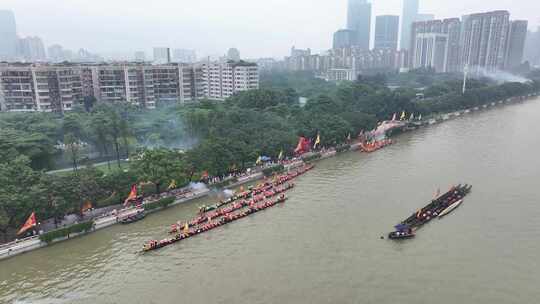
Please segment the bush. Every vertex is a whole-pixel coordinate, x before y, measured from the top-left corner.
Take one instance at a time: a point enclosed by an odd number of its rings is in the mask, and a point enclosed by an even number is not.
[[[114,194],[107,198],[102,200],[98,201],[96,205],[96,208],[100,208],[114,205],[121,204],[122,202],[122,200],[118,193],[114,193]]]
[[[347,144],[346,145],[342,145],[337,147],[336,150],[337,153],[339,153],[350,150],[351,146],[352,145]]]
[[[302,160],[305,162],[310,162],[318,159],[321,158],[321,154],[319,153],[315,153],[304,157],[302,157]]]
[[[279,173],[283,171],[284,170],[284,166],[280,164],[281,165],[277,165],[263,169],[262,172],[265,177],[271,176],[271,175],[275,173]]]
[[[173,197],[168,197],[159,200],[155,202],[144,204],[144,208],[146,211],[155,209],[160,208],[165,208],[171,204],[175,201],[175,198]]]
[[[88,232],[92,230],[94,223],[93,220],[85,222],[76,224],[63,228],[50,231],[39,236],[40,240],[50,244],[54,240],[59,238],[68,237],[72,234],[75,233]]]

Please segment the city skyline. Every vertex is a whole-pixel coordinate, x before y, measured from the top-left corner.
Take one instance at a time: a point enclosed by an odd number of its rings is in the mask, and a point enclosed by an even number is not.
[[[55,1],[53,6],[50,1],[27,0],[23,1],[5,0],[1,9],[12,10],[16,17],[19,36],[40,36],[47,46],[57,44],[76,50],[82,48],[105,55],[116,53],[133,56],[134,51],[143,50],[149,55],[153,47],[160,45],[175,48],[195,49],[202,55],[222,55],[228,48],[235,47],[242,51],[246,58],[263,57],[281,57],[287,54],[291,44],[303,48],[310,47],[316,52],[331,48],[331,37],[337,28],[345,28],[347,16],[347,0],[332,2],[299,0],[291,3],[280,0],[269,1],[264,8],[267,21],[261,21],[259,14],[248,12],[260,12],[261,4],[243,0],[232,0],[224,3],[207,0],[194,3],[179,3],[167,0],[151,5],[145,4],[141,1],[131,1],[128,7],[122,0],[110,3],[95,1],[91,7],[69,3],[65,0]],[[420,1],[419,14],[434,14],[436,18],[459,17],[466,14],[501,9],[509,10],[514,19],[524,19],[529,21],[529,29],[535,30],[540,22],[535,12],[540,9],[540,3],[524,0],[511,2],[502,0],[485,3],[481,1],[468,2],[459,0],[448,3],[443,0]],[[388,14],[401,15],[401,1],[395,0],[371,1],[373,6],[371,28],[374,29],[375,16]],[[309,13],[304,12],[307,4],[310,8]],[[63,7],[62,11],[56,11],[55,7]],[[370,41],[373,47],[373,29]],[[167,10],[176,12],[168,15]],[[284,13],[283,7],[289,8]],[[312,25],[318,20],[317,26]]]

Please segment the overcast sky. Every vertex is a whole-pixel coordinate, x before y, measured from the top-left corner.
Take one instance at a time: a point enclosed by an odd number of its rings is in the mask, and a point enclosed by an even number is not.
[[[72,49],[84,48],[95,52],[132,54],[136,50],[150,51],[153,46],[196,49],[199,56],[224,54],[229,47],[237,47],[241,52],[242,57],[281,57],[287,54],[292,45],[301,48],[311,47],[316,52],[330,48],[334,31],[345,26],[347,0],[0,0],[0,9],[10,9],[15,12],[19,35],[39,35],[47,45],[57,43]],[[529,28],[536,28],[540,23],[540,0],[420,0],[420,13],[434,13],[437,18],[458,17],[464,14],[501,9],[509,10],[513,19],[529,19]],[[373,15],[390,14],[401,14],[401,0],[373,0]]]

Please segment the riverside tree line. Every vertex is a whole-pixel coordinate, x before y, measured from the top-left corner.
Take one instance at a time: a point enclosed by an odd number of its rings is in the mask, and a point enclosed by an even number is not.
[[[417,99],[418,90],[410,87],[391,90],[386,86],[387,78],[383,75],[360,78],[357,82],[328,83],[304,73],[262,75],[262,89],[240,93],[223,102],[204,101],[191,105],[163,105],[153,111],[122,105],[88,104],[64,115],[46,113],[0,114],[0,235],[0,239],[6,241],[14,237],[14,232],[34,210],[39,219],[61,219],[68,213],[80,214],[83,207],[89,203],[96,207],[118,204],[126,197],[132,184],[140,183],[145,194],[166,191],[170,184],[180,187],[200,178],[202,171],[216,177],[251,166],[260,155],[275,157],[282,151],[291,156],[299,136],[315,137],[319,133],[322,146],[337,145],[346,141],[350,133],[353,137],[362,130],[371,130],[380,121],[390,119],[394,113],[403,112],[428,115],[473,107],[497,100],[539,91],[540,82],[495,84],[485,80],[472,80],[465,95],[461,94],[461,82],[458,78],[445,76],[441,81],[434,81],[422,91],[425,98]],[[74,170],[60,174],[48,174],[44,171],[54,168],[54,160],[59,153],[68,158]],[[109,162],[106,170],[90,165],[84,155],[89,148]],[[305,106],[298,103],[299,96],[309,97]],[[127,165],[121,162],[129,158]]]

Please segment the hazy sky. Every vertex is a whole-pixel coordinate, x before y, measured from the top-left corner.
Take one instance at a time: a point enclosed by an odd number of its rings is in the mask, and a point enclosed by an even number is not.
[[[221,55],[230,47],[237,47],[241,52],[242,57],[281,57],[287,54],[292,45],[301,48],[311,47],[316,52],[330,48],[334,31],[345,26],[347,0],[0,0],[0,9],[11,9],[16,14],[19,35],[39,35],[47,45],[57,43],[72,49],[85,48],[95,52],[132,54],[136,50],[145,50],[149,57],[152,46],[168,46],[172,48],[188,48],[197,50],[198,55]],[[437,18],[458,17],[464,14],[499,9],[509,10],[513,19],[529,19],[529,28],[536,28],[540,23],[540,0],[420,0],[420,13],[434,13]],[[401,0],[373,0],[373,15],[388,14],[401,14]]]

